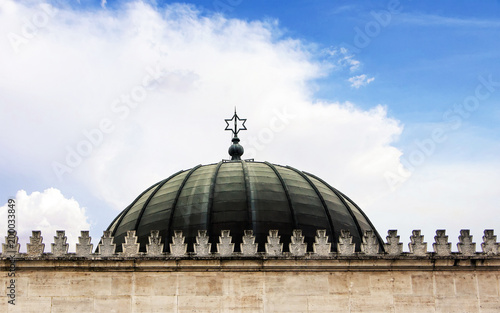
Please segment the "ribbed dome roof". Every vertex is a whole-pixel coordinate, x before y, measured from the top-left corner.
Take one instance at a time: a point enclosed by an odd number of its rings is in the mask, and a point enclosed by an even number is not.
[[[365,230],[372,230],[377,236],[382,247],[382,240],[371,223],[358,206],[345,195],[317,177],[288,166],[274,165],[270,163],[236,160],[207,165],[199,165],[189,170],[179,172],[155,184],[143,192],[124,210],[115,219],[108,228],[115,237],[115,242],[119,251],[127,231],[135,229],[141,251],[146,251],[146,247],[151,230],[159,230],[165,244],[163,249],[167,251],[175,230],[182,230],[188,244],[188,252],[192,250],[198,230],[207,230],[214,253],[222,230],[230,230],[237,252],[245,230],[253,230],[259,251],[263,251],[269,230],[278,229],[283,243],[284,251],[288,251],[288,245],[293,229],[301,229],[308,245],[308,251],[312,251],[312,245],[317,229],[326,229],[330,242],[337,242],[341,230],[349,230],[358,251]],[[336,245],[332,243],[332,251],[336,251]]]

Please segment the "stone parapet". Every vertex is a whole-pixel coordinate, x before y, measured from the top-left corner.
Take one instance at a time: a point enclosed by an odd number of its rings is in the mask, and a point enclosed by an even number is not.
[[[408,246],[410,252],[403,252],[403,245],[396,230],[389,230],[384,246],[380,247],[373,231],[366,231],[363,237],[359,252],[356,252],[356,244],[352,242],[352,237],[348,231],[342,231],[338,242],[334,243],[330,242],[325,230],[317,230],[312,251],[308,251],[301,230],[294,230],[288,248],[289,252],[283,252],[283,244],[278,230],[270,230],[265,247],[265,252],[257,252],[257,246],[252,230],[245,231],[242,239],[241,252],[235,252],[235,245],[229,230],[222,230],[218,243],[210,243],[205,230],[200,230],[193,246],[194,252],[188,252],[188,245],[182,231],[175,231],[167,252],[163,249],[165,245],[158,231],[151,231],[146,252],[140,252],[135,231],[129,231],[122,246],[122,252],[116,252],[116,245],[113,237],[109,231],[104,231],[99,243],[97,251],[92,252],[93,245],[88,231],[82,231],[76,246],[76,253],[68,253],[69,246],[66,242],[65,231],[57,231],[51,246],[51,253],[45,252],[45,245],[40,231],[34,231],[27,246],[27,253],[20,253],[20,244],[16,233],[10,233],[5,238],[0,259],[14,258],[21,259],[131,259],[151,258],[156,259],[210,259],[227,258],[232,259],[245,258],[270,259],[274,258],[281,259],[392,259],[453,259],[462,260],[466,259],[475,260],[500,259],[499,245],[493,230],[485,230],[481,246],[482,252],[476,252],[476,244],[472,240],[469,230],[461,230],[457,247],[459,252],[452,252],[445,230],[437,230],[434,238],[433,251],[428,251],[424,237],[419,230],[413,230]],[[212,253],[210,248],[214,244],[217,248],[217,252]],[[337,248],[338,253],[331,250],[334,244]]]

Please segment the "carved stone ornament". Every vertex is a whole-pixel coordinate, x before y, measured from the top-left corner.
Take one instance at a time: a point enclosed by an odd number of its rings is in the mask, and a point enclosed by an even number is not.
[[[89,231],[81,231],[81,236],[78,237],[79,243],[76,244],[76,254],[77,256],[86,257],[90,256],[92,253],[93,248],[93,244],[91,244],[91,238],[89,235]]]
[[[101,239],[101,244],[98,245],[99,249],[99,256],[103,257],[107,257],[112,256],[115,254],[116,246],[117,245],[113,243],[114,239],[111,235],[111,231],[104,231],[102,236]]]
[[[401,236],[397,235],[397,230],[389,230],[388,232],[388,236],[386,237],[387,243],[385,244],[385,248],[386,252],[390,255],[396,256],[401,254],[403,250],[403,243],[400,243],[400,237]]]
[[[413,230],[412,232],[412,236],[410,236],[410,240],[409,247],[410,253],[411,253],[417,256],[425,256],[427,253],[427,244],[424,240],[424,236],[422,235],[420,230]]]
[[[217,251],[220,256],[230,256],[233,254],[234,248],[234,243],[232,243],[232,238],[230,235],[230,231],[228,230],[222,230],[221,232],[221,236],[219,236],[219,243],[217,243]]]
[[[377,255],[379,252],[379,245],[377,237],[373,231],[371,230],[366,230],[362,239],[361,250],[364,254],[369,255]]]
[[[269,232],[269,236],[267,236],[267,242],[265,245],[266,254],[270,256],[280,256],[282,253],[283,249],[283,245],[280,241],[280,237],[278,234],[278,230],[270,230]]]
[[[205,230],[199,230],[196,238],[196,242],[194,245],[194,251],[197,256],[209,256],[210,254],[211,247],[211,243],[209,243],[209,238],[207,235],[207,231]]]
[[[57,232],[56,230],[56,235],[54,238],[54,243],[52,243],[52,255],[57,257],[66,255],[68,253],[69,245],[65,242],[67,242],[67,238],[65,235],[65,231],[63,230],[58,230]]]
[[[316,232],[315,241],[313,244],[313,251],[315,255],[322,256],[329,256],[331,251],[331,243],[328,242],[328,237],[326,234],[326,230],[322,229],[324,230],[317,230]]]
[[[258,244],[255,243],[255,237],[253,234],[253,230],[244,230],[244,235],[242,238],[242,242],[240,246],[242,254],[245,256],[249,256],[256,255],[257,253],[258,248]]]
[[[183,242],[185,242],[185,236],[183,236],[183,232],[178,230],[174,231],[174,236],[172,236],[172,242],[170,245],[170,252],[171,256],[179,257],[184,256],[186,255],[187,251],[187,244]]]
[[[355,245],[352,241],[352,236],[351,236],[349,231],[347,230],[341,230],[341,235],[339,238],[339,244],[338,242],[337,247],[338,253],[342,256],[351,256],[355,254]]]
[[[30,243],[27,244],[27,253],[29,257],[38,257],[42,256],[44,252],[45,244],[42,243],[43,239],[41,235],[41,231],[32,231],[32,236],[30,236]]]

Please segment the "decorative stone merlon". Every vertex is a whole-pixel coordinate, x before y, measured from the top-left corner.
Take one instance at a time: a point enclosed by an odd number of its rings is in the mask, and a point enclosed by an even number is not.
[[[174,236],[172,236],[172,242],[170,245],[170,254],[175,257],[181,257],[186,255],[187,249],[187,244],[183,242],[185,242],[185,236],[183,236],[183,232],[178,230],[174,231]]]
[[[33,231],[27,245],[27,253],[19,253],[20,244],[17,234],[13,231],[6,236],[0,259],[13,257],[30,260],[56,257],[68,259],[77,258],[101,258],[110,257],[119,258],[150,257],[161,259],[168,259],[194,257],[218,258],[223,257],[239,258],[250,257],[305,258],[330,259],[338,257],[357,259],[375,258],[400,259],[437,259],[441,258],[462,260],[466,258],[477,259],[500,259],[500,245],[497,241],[497,237],[492,230],[485,230],[481,247],[483,252],[476,252],[476,246],[469,230],[461,230],[457,245],[459,252],[453,252],[445,230],[437,230],[433,247],[434,253],[429,253],[423,236],[419,230],[414,230],[409,242],[410,253],[403,253],[402,244],[396,230],[388,231],[387,241],[381,249],[379,240],[375,232],[369,231],[365,232],[360,246],[361,252],[356,252],[356,245],[349,231],[341,230],[340,235],[336,243],[337,253],[332,253],[326,230],[317,230],[311,252],[301,229],[292,231],[291,241],[288,247],[289,252],[283,253],[283,246],[278,230],[270,230],[265,245],[265,254],[258,251],[258,244],[252,230],[245,230],[240,247],[241,253],[234,253],[235,245],[232,241],[229,230],[222,230],[217,244],[217,253],[212,253],[210,239],[206,230],[200,230],[193,245],[194,253],[187,253],[188,244],[182,231],[174,231],[170,245],[170,253],[163,252],[165,243],[157,230],[151,231],[148,244],[142,247],[139,243],[135,231],[129,231],[122,244],[122,253],[116,253],[116,246],[111,231],[104,231],[96,253],[92,253],[93,247],[88,231],[82,231],[76,246],[76,253],[68,253],[69,246],[64,231],[57,231],[54,241],[51,245],[51,253],[44,252],[43,238],[41,231]]]
[[[475,255],[476,251],[476,243],[473,242],[473,236],[471,235],[469,230],[461,230],[460,233],[459,239],[459,243],[457,243],[457,247],[460,254],[467,256],[471,256]]]
[[[295,256],[304,256],[306,253],[307,248],[307,244],[305,243],[304,242],[304,237],[302,234],[302,230],[293,230],[293,233],[291,237],[291,242],[289,245],[289,249],[291,254]]]
[[[484,254],[491,255],[498,255],[499,253],[499,245],[496,241],[497,236],[495,235],[493,230],[486,230],[485,229],[483,238],[483,242],[481,245]]]
[[[255,241],[255,237],[253,234],[253,230],[244,230],[244,235],[242,238],[242,242],[240,246],[241,251],[244,256],[252,256],[257,254],[258,246],[258,245]]]
[[[127,231],[127,235],[125,238],[125,243],[122,244],[122,250],[121,255],[125,257],[132,257],[137,256],[139,255],[139,251],[140,245],[137,241],[136,231],[134,230],[132,231]]]
[[[400,243],[400,237],[401,236],[397,235],[397,230],[390,230],[388,231],[388,235],[386,238],[387,242],[385,245],[385,249],[387,253],[388,254],[392,256],[402,255],[401,254],[403,250],[403,243]]]
[[[424,240],[424,236],[422,235],[420,230],[413,230],[412,232],[412,236],[410,236],[411,243],[410,241],[409,245],[409,249],[411,254],[418,256],[425,256],[427,253],[427,244]]]
[[[233,254],[234,248],[234,243],[232,243],[232,238],[230,235],[230,231],[228,230],[222,230],[221,232],[221,236],[219,236],[219,242],[217,245],[217,251],[220,257],[221,256],[230,256]]]
[[[76,244],[76,255],[78,256],[85,257],[89,257],[92,253],[93,248],[93,244],[91,244],[91,238],[89,235],[89,231],[81,231],[81,236],[78,237],[79,243]]]
[[[270,230],[269,232],[269,236],[267,236],[267,242],[265,245],[265,250],[267,255],[272,256],[280,256],[282,253],[283,249],[283,245],[280,241],[280,237],[278,234],[278,230]]]
[[[152,230],[149,237],[148,238],[149,243],[146,247],[146,255],[149,257],[163,256],[163,250],[164,244],[161,243],[161,236],[159,236],[159,231],[157,230]]]
[[[67,242],[67,238],[65,235],[65,231],[63,230],[58,230],[57,232],[56,230],[56,235],[54,238],[54,243],[52,243],[52,255],[58,257],[66,255],[68,253],[69,245],[65,242]]]
[[[2,256],[5,256],[10,257],[15,256],[19,254],[20,245],[18,242],[19,239],[16,231],[8,231],[7,235],[5,238],[5,242],[2,246]]]
[[[101,244],[98,245],[99,249],[99,256],[103,257],[107,257],[115,255],[116,246],[117,245],[113,243],[114,239],[111,235],[111,231],[104,231],[102,236],[101,239]]]
[[[377,237],[373,231],[371,230],[366,230],[362,239],[361,250],[364,254],[369,255],[377,255],[379,252],[379,246]]]
[[[209,256],[210,254],[211,247],[211,243],[209,243],[209,238],[207,235],[207,231],[205,230],[199,230],[196,238],[196,242],[194,245],[194,251],[197,256]]]
[[[331,243],[328,242],[328,237],[326,234],[326,230],[322,229],[324,230],[317,230],[316,232],[315,241],[313,244],[313,251],[315,255],[320,256],[329,256],[331,252]]]
[[[436,232],[436,236],[434,237],[435,241],[435,243],[433,243],[433,248],[435,253],[440,256],[447,256],[451,254],[451,243],[448,242],[448,237],[445,230],[437,230]]]
[[[44,252],[45,244],[42,243],[43,239],[41,235],[41,231],[32,231],[32,236],[30,236],[30,243],[27,244],[27,251],[28,257],[38,257],[42,256],[43,252]]]
[[[352,241],[352,236],[350,235],[350,231],[346,230],[341,230],[341,236],[339,237],[339,241],[337,245],[337,249],[339,254],[342,256],[351,256],[355,254],[355,245]]]

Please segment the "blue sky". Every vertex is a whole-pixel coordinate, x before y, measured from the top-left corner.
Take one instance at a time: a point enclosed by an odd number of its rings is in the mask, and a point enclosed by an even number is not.
[[[51,232],[55,229],[90,228],[95,242],[116,214],[145,188],[179,170],[227,158],[228,134],[223,132],[225,118],[229,118],[236,104],[240,116],[248,118],[248,132],[239,135],[249,157],[292,166],[317,174],[353,198],[370,217],[383,236],[388,228],[397,228],[405,240],[413,229],[421,228],[430,243],[436,228],[448,228],[450,237],[455,242],[460,228],[470,228],[478,243],[484,228],[499,228],[500,172],[500,38],[499,1],[260,1],[236,0],[176,2],[98,1],[5,1],[0,1],[0,63],[4,77],[0,79],[0,174],[0,203],[17,196],[23,203],[19,224],[25,237],[35,227]],[[107,121],[112,124],[90,147],[91,151],[74,164],[68,164],[68,156],[79,147]],[[144,97],[128,105],[122,96],[133,96],[145,89]],[[190,153],[193,143],[202,154]],[[271,127],[276,118],[284,127]]]

